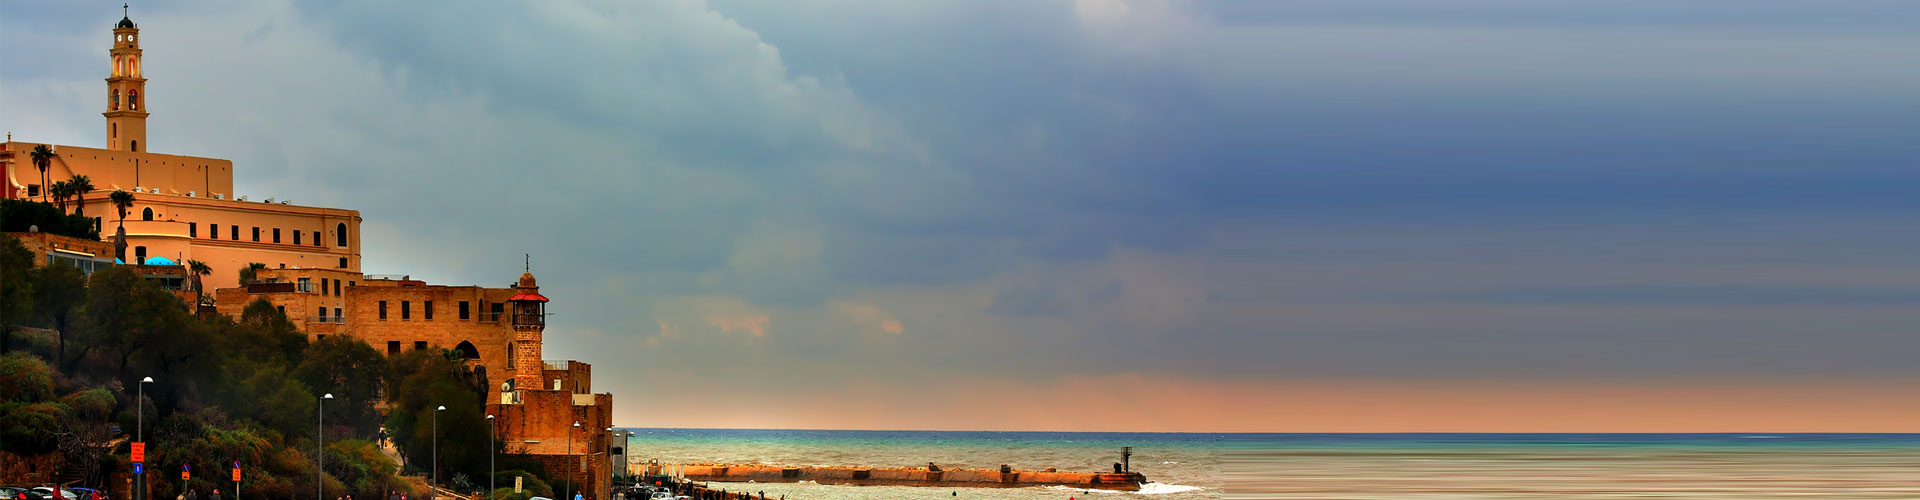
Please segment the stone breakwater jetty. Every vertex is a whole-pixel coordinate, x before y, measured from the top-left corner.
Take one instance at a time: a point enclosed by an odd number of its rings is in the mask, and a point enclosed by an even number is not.
[[[872,485],[970,487],[1006,487],[1059,486],[1104,490],[1137,491],[1146,481],[1144,475],[1136,472],[1106,473],[1035,471],[1003,469],[946,469],[935,467],[882,468],[849,466],[794,467],[771,465],[739,464],[690,464],[679,467],[685,479],[696,481],[726,482],[792,483],[810,481],[825,485]],[[659,473],[650,469],[649,474]]]

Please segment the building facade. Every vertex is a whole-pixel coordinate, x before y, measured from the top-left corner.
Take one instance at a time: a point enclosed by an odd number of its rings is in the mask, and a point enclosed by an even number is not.
[[[253,300],[265,300],[290,317],[313,341],[332,335],[347,335],[391,356],[418,349],[448,349],[460,356],[497,391],[486,403],[505,453],[527,455],[540,462],[557,479],[570,470],[580,490],[608,499],[608,475],[620,471],[610,463],[610,453],[621,445],[610,440],[605,430],[612,427],[612,394],[592,392],[590,363],[543,359],[547,298],[540,294],[536,278],[528,271],[510,288],[434,285],[406,276],[363,275],[332,269],[288,268],[258,270],[255,283],[215,290],[219,313],[237,317]]]
[[[124,220],[125,261],[148,278],[165,283],[184,299],[187,261],[203,261],[213,268],[202,284],[215,299],[217,313],[237,316],[255,299],[275,306],[314,340],[332,335],[349,335],[390,356],[414,349],[447,349],[460,355],[498,391],[485,403],[508,453],[524,454],[544,463],[555,477],[572,478],[573,490],[609,499],[608,428],[612,426],[612,395],[591,393],[591,366],[577,361],[549,361],[542,358],[547,302],[530,271],[506,288],[433,285],[409,277],[362,274],[359,211],[302,205],[272,198],[252,201],[234,192],[234,163],[223,159],[155,153],[147,139],[148,100],[137,25],[126,17],[114,25],[108,78],[104,148],[46,144],[55,152],[44,181],[28,155],[40,142],[0,142],[0,199],[41,198],[49,183],[84,174],[95,188],[80,195],[78,210],[93,217],[102,234],[114,234],[122,223],[108,196],[119,189],[136,196]],[[21,232],[36,256],[90,270],[115,263],[119,235],[102,242]],[[251,283],[240,284],[239,271],[252,263],[264,264]]]
[[[360,272],[359,211],[298,205],[279,199],[250,200],[233,192],[234,163],[225,159],[153,153],[146,138],[148,111],[138,27],[125,17],[114,26],[107,89],[105,148],[47,144],[55,153],[46,175],[48,183],[64,180],[76,175],[87,175],[95,189],[80,195],[78,209],[93,218],[102,235],[112,241],[120,220],[108,197],[115,190],[125,190],[136,196],[126,218],[126,263],[143,264],[155,256],[179,263],[195,260],[207,263],[214,271],[202,281],[209,288],[237,286],[239,269],[254,261],[273,267],[321,268]],[[12,141],[10,135],[0,146],[0,197],[12,199],[40,198],[44,190],[39,169],[30,162],[29,152],[42,143]]]

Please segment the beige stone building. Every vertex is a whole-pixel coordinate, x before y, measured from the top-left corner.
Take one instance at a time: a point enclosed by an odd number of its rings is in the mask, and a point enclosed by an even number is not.
[[[591,366],[577,361],[549,361],[542,358],[547,302],[530,271],[508,288],[432,285],[406,276],[362,275],[359,211],[300,205],[272,198],[250,200],[234,192],[234,163],[214,158],[153,153],[146,136],[149,111],[137,26],[125,17],[114,26],[107,89],[105,148],[49,144],[55,150],[48,183],[86,174],[96,189],[81,195],[82,206],[104,235],[112,235],[119,221],[107,197],[115,190],[131,191],[136,198],[125,222],[128,262],[199,260],[214,268],[204,282],[220,314],[237,315],[256,298],[273,304],[313,339],[331,335],[348,335],[390,355],[414,349],[450,349],[487,378],[496,393],[485,403],[508,453],[529,455],[546,464],[555,477],[575,477],[576,490],[608,499],[608,477],[612,395],[591,393]],[[0,199],[40,198],[44,185],[28,154],[40,143],[12,141],[0,142]],[[113,263],[113,243],[29,234],[31,249],[51,262],[71,263],[88,270]],[[150,279],[166,280],[179,293],[181,267],[140,266]],[[253,262],[265,264],[253,283],[239,284],[238,270]],[[170,277],[155,273],[175,269]]]
[[[126,219],[127,261],[138,265],[155,256],[182,263],[198,259],[214,269],[203,281],[208,288],[237,286],[238,270],[254,261],[276,268],[332,269],[355,273],[360,271],[359,213],[353,210],[297,205],[272,196],[253,199],[234,192],[232,161],[215,158],[154,153],[146,137],[149,111],[137,25],[125,17],[112,29],[113,39],[108,54],[111,65],[106,81],[105,148],[47,144],[56,153],[47,173],[48,182],[63,181],[75,175],[87,175],[95,189],[80,196],[81,209],[94,220],[103,237],[112,239],[119,220],[108,198],[115,189],[133,193],[136,199]],[[43,190],[40,171],[31,163],[29,153],[42,143],[13,141],[11,135],[0,146],[0,197],[11,199],[40,198]]]

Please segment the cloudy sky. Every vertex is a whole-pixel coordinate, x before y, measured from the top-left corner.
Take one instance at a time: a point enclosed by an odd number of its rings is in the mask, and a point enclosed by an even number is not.
[[[597,390],[616,392],[619,425],[677,427],[1250,431],[1813,430],[1920,431],[1920,167],[1920,3],[1863,1],[1541,2],[1527,0],[1208,2],[1123,1],[886,1],[186,2],[135,4],[142,32],[153,151],[233,159],[240,193],[362,211],[366,272],[408,274],[437,283],[501,286],[516,278],[525,252],[553,304],[545,355],[593,362]],[[106,55],[119,2],[0,3],[0,127],[25,140],[99,147]]]

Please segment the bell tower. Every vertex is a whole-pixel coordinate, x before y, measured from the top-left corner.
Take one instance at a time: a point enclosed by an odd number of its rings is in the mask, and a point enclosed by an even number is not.
[[[109,52],[112,65],[110,75],[106,80],[109,92],[109,105],[103,114],[107,119],[108,130],[107,145],[108,150],[139,152],[147,150],[146,137],[146,119],[148,115],[143,99],[145,79],[142,75],[141,58],[142,52],[138,44],[139,29],[125,14],[126,5],[123,4],[123,18],[113,28],[114,42]]]

